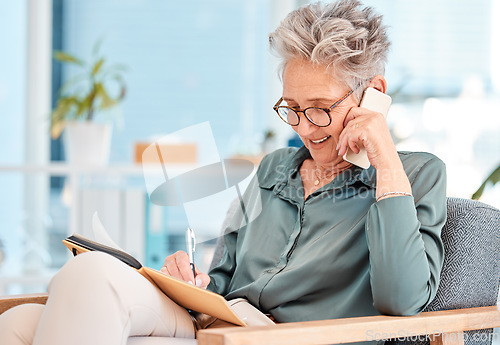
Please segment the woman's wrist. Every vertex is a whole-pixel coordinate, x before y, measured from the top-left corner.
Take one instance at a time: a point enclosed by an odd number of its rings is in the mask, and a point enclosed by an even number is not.
[[[404,195],[412,195],[411,185],[398,155],[397,161],[393,161],[377,168],[377,178],[376,201],[386,198]]]
[[[377,197],[375,201],[377,202],[383,199],[398,196],[412,196],[412,194],[411,193],[395,191],[393,192],[388,192],[381,195]]]

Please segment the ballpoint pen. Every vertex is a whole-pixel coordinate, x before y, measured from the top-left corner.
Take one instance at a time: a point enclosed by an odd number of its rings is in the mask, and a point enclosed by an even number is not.
[[[195,236],[194,231],[190,228],[188,226],[188,228],[185,235],[186,239],[186,243],[188,255],[189,257],[190,265],[192,269],[194,277],[196,277],[195,267],[194,262],[195,242]]]

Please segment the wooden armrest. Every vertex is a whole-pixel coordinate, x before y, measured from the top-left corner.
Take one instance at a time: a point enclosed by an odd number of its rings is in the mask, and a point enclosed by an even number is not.
[[[233,345],[246,344],[326,344],[378,340],[384,340],[392,338],[412,337],[429,335],[429,339],[432,343],[445,344],[453,343],[458,344],[463,344],[463,331],[500,327],[500,310],[497,306],[430,312],[425,312],[418,315],[406,317],[394,316],[377,316],[349,318],[330,320],[277,324],[273,326],[251,327],[235,327],[203,330],[198,332],[197,337],[199,345],[211,344],[216,345],[229,344]]]
[[[38,294],[26,294],[22,295],[2,296],[0,298],[0,314],[15,306],[28,303],[32,303],[45,304],[48,297],[48,293]]]

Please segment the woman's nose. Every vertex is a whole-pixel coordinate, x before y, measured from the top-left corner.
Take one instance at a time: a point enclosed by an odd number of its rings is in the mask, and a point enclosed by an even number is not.
[[[300,113],[300,120],[298,125],[296,126],[297,132],[301,137],[303,136],[307,136],[318,128],[308,120],[303,113]]]

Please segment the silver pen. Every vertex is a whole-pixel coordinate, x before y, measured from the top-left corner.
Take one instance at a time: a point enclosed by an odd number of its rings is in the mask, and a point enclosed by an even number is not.
[[[192,269],[194,277],[196,277],[195,267],[194,262],[195,242],[195,235],[194,231],[190,228],[188,228],[185,233],[186,241],[187,252],[189,257],[190,265]]]

